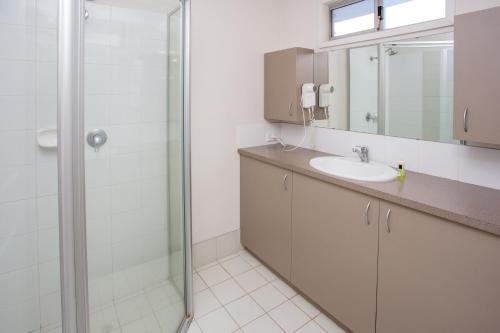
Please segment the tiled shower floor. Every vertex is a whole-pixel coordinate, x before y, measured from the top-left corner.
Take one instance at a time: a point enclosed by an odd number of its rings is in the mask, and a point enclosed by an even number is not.
[[[188,333],[225,333],[233,332],[256,333],[280,333],[284,332],[311,333],[337,333],[345,332],[332,321],[265,267],[247,251],[242,251],[236,255],[228,257],[217,262],[197,269],[194,274],[194,296],[195,318]]]
[[[114,301],[110,304],[100,307],[91,310],[90,319],[90,333],[168,333],[175,332],[180,320],[184,314],[184,304],[183,299],[171,282],[165,282],[156,286],[122,299]],[[56,327],[43,329],[40,333],[62,333],[61,326],[57,325]]]

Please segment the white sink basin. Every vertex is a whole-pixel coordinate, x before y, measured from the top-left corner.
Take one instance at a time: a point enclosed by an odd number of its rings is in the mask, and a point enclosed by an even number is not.
[[[314,158],[310,160],[310,165],[317,170],[336,176],[355,180],[371,182],[384,182],[393,180],[397,178],[397,171],[386,165],[374,162],[364,163],[357,159],[331,156]]]

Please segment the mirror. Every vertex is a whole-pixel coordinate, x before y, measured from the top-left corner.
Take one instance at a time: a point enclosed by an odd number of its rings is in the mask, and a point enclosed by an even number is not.
[[[315,73],[323,73],[317,77],[324,78],[316,84],[331,84],[335,91],[329,97],[329,106],[324,108],[327,119],[314,121],[312,125],[351,131],[449,143],[458,143],[453,136],[453,33],[442,34],[388,42],[360,47],[341,49],[316,54],[316,58],[323,61],[315,61]]]

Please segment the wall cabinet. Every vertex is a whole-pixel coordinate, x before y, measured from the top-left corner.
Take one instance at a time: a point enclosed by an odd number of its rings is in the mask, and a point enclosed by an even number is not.
[[[241,214],[241,243],[286,279],[290,280],[291,252],[291,197],[293,182],[291,171],[277,167],[241,156],[240,174],[241,204],[240,210]]]
[[[431,332],[500,332],[500,238],[462,225],[381,200],[250,158],[241,156],[241,235],[243,244],[305,295],[343,324],[354,332],[412,333]]]
[[[500,240],[496,236],[475,230],[422,213],[395,205],[382,202],[380,212],[380,238],[378,276],[377,332],[391,333],[434,332],[500,332],[500,288],[498,284],[500,280]]]
[[[500,85],[500,46],[496,41],[500,33],[500,7],[456,16],[454,24],[455,51],[454,62],[454,135],[455,139],[491,144],[500,144],[500,95],[497,90]]]
[[[264,96],[264,116],[266,120],[273,122],[282,122],[298,124],[303,124],[303,118],[302,109],[300,105],[301,89],[303,83],[310,83],[314,82],[314,51],[310,49],[300,48],[294,48],[264,54],[265,87]]]
[[[375,332],[377,264],[378,228],[379,200],[295,173],[294,180],[292,212],[292,266],[291,283],[340,321],[355,332]]]

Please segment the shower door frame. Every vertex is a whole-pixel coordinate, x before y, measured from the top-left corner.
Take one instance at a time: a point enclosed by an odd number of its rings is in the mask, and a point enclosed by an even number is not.
[[[59,15],[58,40],[58,160],[60,265],[62,320],[63,333],[89,333],[89,314],[88,291],[86,226],[85,207],[85,150],[84,127],[84,24],[85,0],[59,0],[58,5]],[[191,230],[191,188],[190,147],[190,0],[180,0],[182,10],[183,92],[183,113],[184,231],[185,250],[184,263],[185,268],[184,295],[185,315],[178,330],[179,333],[186,333],[193,316],[192,259]]]

